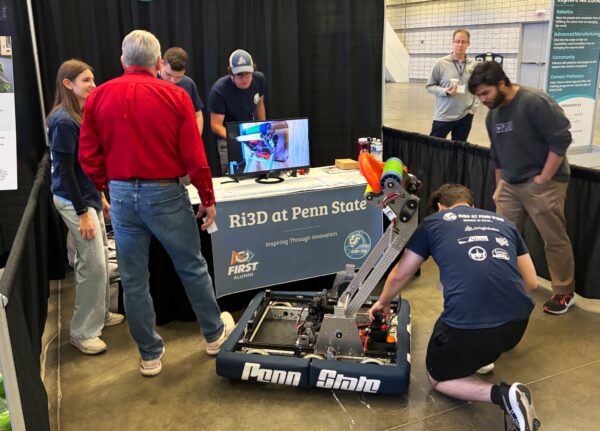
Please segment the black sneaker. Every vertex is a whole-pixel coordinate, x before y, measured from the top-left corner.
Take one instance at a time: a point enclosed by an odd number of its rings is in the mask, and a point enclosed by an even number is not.
[[[510,386],[503,384],[501,386],[502,403],[501,408],[513,423],[512,431],[534,431],[538,430],[541,424],[535,413],[531,395],[529,389],[524,385],[520,383],[515,383]]]
[[[544,312],[557,315],[566,313],[570,307],[574,304],[575,298],[573,293],[569,293],[564,295],[553,294],[550,299],[543,306],[543,310]]]

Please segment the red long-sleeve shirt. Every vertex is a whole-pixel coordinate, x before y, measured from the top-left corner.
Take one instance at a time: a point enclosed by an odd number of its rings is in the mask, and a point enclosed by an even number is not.
[[[199,193],[203,207],[214,205],[214,195],[211,176],[202,141],[197,128],[194,109],[190,97],[184,90],[169,83],[155,78],[148,69],[135,66],[126,68],[124,75],[109,81],[96,88],[86,100],[79,144],[79,161],[84,171],[100,190],[105,190],[108,180],[144,179],[149,180],[181,177],[187,173]]]

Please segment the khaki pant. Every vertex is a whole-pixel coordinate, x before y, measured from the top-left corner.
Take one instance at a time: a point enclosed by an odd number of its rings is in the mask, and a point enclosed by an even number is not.
[[[574,292],[574,258],[571,243],[566,231],[566,225],[564,213],[564,205],[568,183],[553,181],[540,185],[535,183],[531,180],[518,184],[511,184],[501,179],[499,186],[499,191],[496,203],[497,213],[506,217],[514,223],[522,230],[526,214],[531,219],[543,240],[546,259],[551,278],[553,294],[564,294]]]

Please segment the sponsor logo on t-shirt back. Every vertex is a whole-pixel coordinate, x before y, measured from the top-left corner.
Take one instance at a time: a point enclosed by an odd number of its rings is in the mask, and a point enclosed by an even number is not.
[[[499,229],[493,227],[483,226],[466,226],[464,230],[466,232],[470,232],[478,230],[481,231],[492,231],[499,232]]]
[[[492,258],[504,260],[510,260],[510,256],[506,250],[499,248],[497,248],[492,250]]]
[[[456,214],[452,212],[448,212],[443,215],[443,220],[448,221],[453,221],[457,219],[457,215]]]
[[[487,257],[487,253],[485,249],[479,246],[475,246],[471,248],[470,248],[468,252],[469,257],[473,260],[478,261],[482,261],[486,259]]]
[[[509,242],[507,238],[503,237],[496,237],[495,240],[496,241],[498,245],[506,247],[507,246],[509,246]]]
[[[469,236],[471,237],[466,237],[460,238],[457,240],[459,245],[461,245],[473,242],[487,242],[489,241],[488,236]]]

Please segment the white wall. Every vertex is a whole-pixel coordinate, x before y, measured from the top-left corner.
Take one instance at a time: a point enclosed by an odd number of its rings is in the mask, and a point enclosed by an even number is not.
[[[436,59],[448,54],[451,50],[452,32],[458,28],[465,28],[471,32],[471,44],[467,53],[472,56],[486,52],[492,52],[504,55],[504,68],[509,78],[516,81],[521,37],[521,23],[530,22],[548,21],[550,17],[551,0],[386,0],[386,17],[410,54],[409,75],[410,80],[427,80]],[[535,14],[540,10],[546,10],[544,15]]]
[[[409,82],[409,68],[410,58],[409,54],[388,20],[385,20],[385,82]]]

